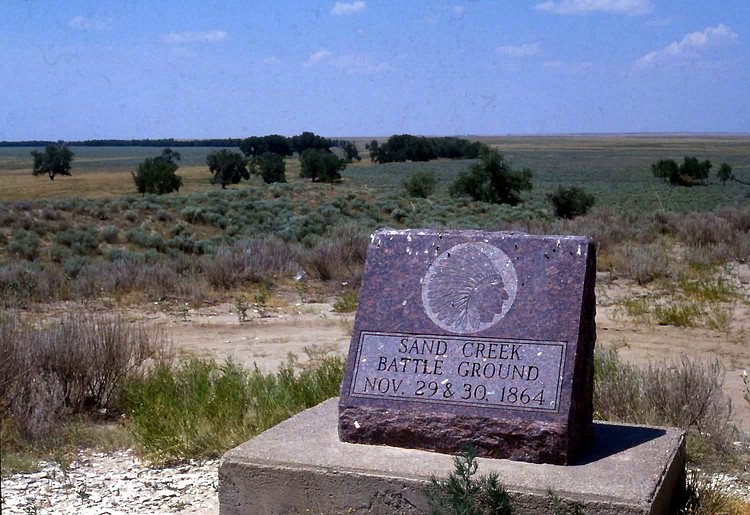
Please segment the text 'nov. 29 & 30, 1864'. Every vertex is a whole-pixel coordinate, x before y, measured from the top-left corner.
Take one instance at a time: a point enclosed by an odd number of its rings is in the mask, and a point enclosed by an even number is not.
[[[354,397],[381,398],[393,400],[443,403],[451,405],[558,412],[566,342],[517,340],[463,336],[442,336],[362,331],[359,338],[354,375],[349,394]]]

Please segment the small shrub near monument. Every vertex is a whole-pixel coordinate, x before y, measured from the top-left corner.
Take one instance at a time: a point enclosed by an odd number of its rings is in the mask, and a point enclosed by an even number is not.
[[[732,421],[731,403],[722,392],[725,371],[718,361],[704,362],[687,357],[675,363],[669,364],[652,363],[643,369],[621,362],[615,350],[597,350],[595,354],[594,407],[595,419],[661,426],[679,427],[687,432],[687,445],[688,459],[706,464],[730,461],[736,456],[734,443],[738,437],[737,430]]]
[[[511,501],[504,487],[499,483],[497,474],[493,473],[488,476],[476,476],[478,469],[478,464],[476,460],[476,452],[472,446],[466,444],[454,458],[454,469],[445,480],[439,480],[433,476],[430,484],[425,490],[433,515],[481,515],[485,514],[504,515],[512,513]]]

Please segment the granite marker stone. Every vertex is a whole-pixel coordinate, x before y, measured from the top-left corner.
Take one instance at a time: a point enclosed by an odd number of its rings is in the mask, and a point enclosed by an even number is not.
[[[534,236],[522,234],[463,231],[380,230],[371,236],[339,407],[339,436],[345,442],[388,445],[454,453],[465,443],[473,444],[480,456],[565,465],[585,446],[592,433],[595,250],[591,239],[571,236]]]

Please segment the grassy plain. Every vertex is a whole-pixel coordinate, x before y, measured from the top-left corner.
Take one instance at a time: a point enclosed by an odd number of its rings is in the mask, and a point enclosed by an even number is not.
[[[730,183],[725,187],[713,178],[707,186],[688,188],[672,188],[651,176],[650,164],[660,159],[672,158],[678,160],[688,155],[711,160],[715,171],[723,161],[730,164],[738,178],[750,182],[750,136],[581,136],[529,137],[484,137],[478,138],[501,151],[517,168],[528,167],[534,172],[534,187],[523,208],[534,211],[547,208],[546,195],[560,186],[575,185],[582,186],[595,196],[600,206],[649,211],[657,209],[684,211],[703,210],[734,203],[738,194],[750,192],[750,187]],[[71,177],[59,177],[53,182],[44,176],[32,177],[30,147],[0,147],[0,201],[67,198],[110,198],[136,193],[130,173],[146,158],[158,155],[161,149],[149,147],[71,147],[75,155]],[[417,170],[433,171],[438,179],[437,197],[446,196],[448,187],[457,174],[471,165],[471,161],[437,161],[426,163],[396,163],[377,165],[369,164],[364,146],[367,139],[357,140],[364,161],[349,166],[344,173],[345,182],[337,187],[341,190],[352,187],[379,196],[400,195],[402,181]],[[205,147],[176,148],[182,156],[179,172],[185,184],[178,195],[218,189],[211,182],[204,158],[213,149]],[[292,184],[302,182],[298,177],[299,163],[295,157],[287,159],[287,180]],[[243,188],[243,183],[230,188]]]

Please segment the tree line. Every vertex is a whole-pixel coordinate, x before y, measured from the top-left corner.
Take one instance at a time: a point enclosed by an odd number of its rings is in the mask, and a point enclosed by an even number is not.
[[[710,160],[706,160],[700,161],[696,156],[685,156],[681,164],[672,159],[662,159],[652,164],[651,169],[654,176],[674,186],[684,186],[689,187],[699,185],[704,185],[710,175],[710,171],[713,166]],[[732,167],[726,163],[722,163],[716,173],[716,176],[725,186],[727,181],[732,181],[746,185],[750,184],[736,177],[733,172]]]
[[[440,158],[457,159],[477,159],[483,146],[480,142],[453,137],[432,137],[416,136],[408,134],[392,135],[386,142],[380,145],[377,140],[373,140],[366,146],[372,162],[379,163],[414,161],[428,161]]]

